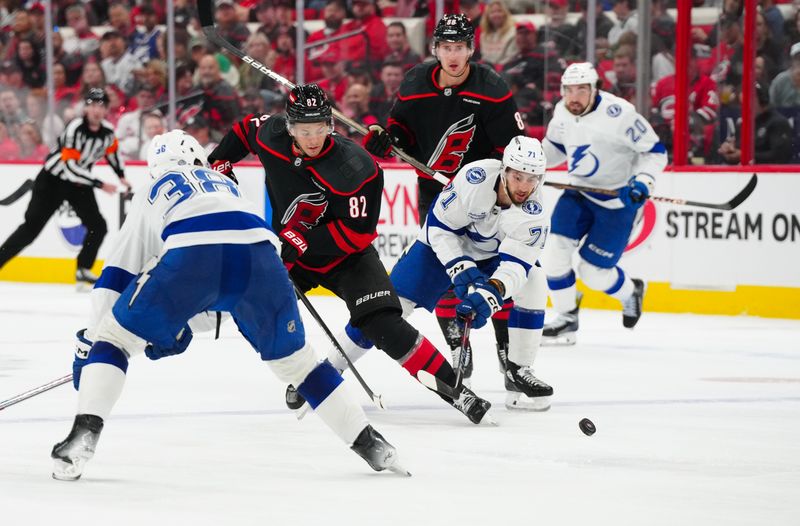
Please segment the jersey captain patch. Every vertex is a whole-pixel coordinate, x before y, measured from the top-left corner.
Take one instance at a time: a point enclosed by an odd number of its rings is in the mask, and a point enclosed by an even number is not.
[[[469,183],[474,184],[478,184],[482,182],[486,179],[486,172],[482,168],[478,167],[474,167],[469,169],[466,174],[466,178]]]

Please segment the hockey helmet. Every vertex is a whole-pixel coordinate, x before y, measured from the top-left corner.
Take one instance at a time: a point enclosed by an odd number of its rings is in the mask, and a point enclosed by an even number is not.
[[[438,43],[442,41],[451,42],[466,42],[471,50],[474,46],[474,29],[470,20],[465,14],[445,14],[437,24],[433,33],[432,49],[435,50]]]
[[[317,84],[307,84],[305,85],[297,85],[291,90],[286,103],[286,111],[288,118],[288,123],[299,123],[330,122],[332,119],[332,105],[324,91]]]
[[[521,172],[538,176],[544,176],[546,167],[546,160],[541,143],[538,139],[520,135],[513,138],[504,150],[502,162],[503,166],[503,173],[505,173],[505,168],[510,168]]]
[[[182,130],[173,130],[153,138],[147,156],[147,162],[151,177],[158,177],[164,169],[176,166],[196,166],[209,167],[207,155],[204,149],[196,139]]]
[[[101,103],[107,106],[109,103],[109,98],[104,89],[100,88],[91,88],[88,92],[85,98],[85,103],[90,104]]]
[[[562,75],[561,80],[561,86],[589,84],[592,88],[596,88],[599,78],[597,72],[592,64],[588,62],[581,63],[574,63],[568,66]]]

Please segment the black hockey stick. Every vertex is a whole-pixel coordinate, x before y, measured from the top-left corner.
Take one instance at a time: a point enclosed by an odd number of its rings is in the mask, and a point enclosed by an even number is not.
[[[0,200],[0,206],[7,206],[12,204],[22,197],[26,193],[33,187],[35,181],[28,179],[22,183],[22,185],[8,196]]]
[[[463,380],[463,376],[466,365],[468,352],[469,340],[469,335],[473,320],[472,316],[465,318],[463,332],[461,338],[461,344],[455,371],[456,375],[454,390],[456,393],[460,390]]]
[[[29,390],[4,401],[0,402],[0,410],[6,409],[6,408],[31,398],[72,381],[73,377],[72,373],[35,388]]]
[[[650,196],[649,199],[654,201],[680,205],[708,208],[727,211],[735,209],[751,195],[757,185],[757,174],[754,173],[743,189],[729,201],[720,204],[699,202],[677,198],[671,198],[659,196]],[[565,184],[547,181],[544,184],[555,188],[578,191],[582,191],[611,196],[618,196],[618,190],[599,189],[584,186]]]
[[[452,386],[425,370],[418,371],[417,376],[418,380],[427,388],[453,399],[457,399],[460,393],[463,381],[463,375],[466,364],[467,348],[469,341],[469,335],[473,319],[471,316],[464,320],[464,326],[461,338],[461,345],[457,361],[453,364],[455,373],[455,384]]]
[[[317,323],[323,330],[330,341],[345,360],[348,366],[361,386],[378,408],[385,409],[381,395],[374,393],[365,381],[332,333],[327,326],[317,311],[300,288],[294,285],[295,290],[298,297],[305,306]]]

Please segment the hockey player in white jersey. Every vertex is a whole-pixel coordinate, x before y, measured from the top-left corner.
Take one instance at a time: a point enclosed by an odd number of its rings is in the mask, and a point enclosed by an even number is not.
[[[473,317],[473,328],[480,328],[501,308],[505,300],[513,297],[514,305],[509,316],[509,346],[507,356],[501,355],[507,393],[506,406],[511,409],[542,411],[549,409],[553,388],[535,377],[532,368],[540,343],[547,297],[546,276],[537,261],[548,237],[549,221],[542,205],[541,191],[546,162],[539,140],[518,135],[506,146],[502,160],[489,159],[473,162],[463,167],[435,199],[417,240],[393,268],[391,279],[401,300],[404,316],[409,316],[415,308],[422,307],[432,312],[442,294],[452,285],[461,303],[455,308],[460,319]],[[339,339],[351,359],[357,359],[372,346],[355,327],[348,326]],[[331,353],[329,357],[340,371],[345,368],[344,361]]]
[[[551,236],[543,259],[552,302],[559,316],[544,327],[544,344],[574,344],[578,327],[579,294],[576,289],[576,272],[588,287],[604,292],[623,303],[623,326],[633,329],[641,315],[645,285],[642,280],[630,278],[618,265],[639,211],[652,191],[667,162],[666,150],[647,120],[627,101],[597,89],[598,76],[591,63],[574,63],[566,69],[561,80],[562,99],[556,106],[553,118],[549,123],[543,145],[549,166],[558,165],[566,159],[570,183],[594,188],[619,190],[616,198],[589,192],[565,191],[556,204],[551,219]],[[573,254],[577,249],[579,256],[578,268],[573,269]]]
[[[293,288],[277,251],[280,244],[252,203],[242,198],[235,182],[209,168],[205,152],[196,140],[179,129],[154,138],[148,156],[148,167],[154,182],[134,196],[129,214],[92,294],[93,314],[89,330],[79,334],[85,355],[77,354],[73,369],[75,386],[78,391],[78,411],[68,437],[54,446],[51,456],[54,460],[53,478],[74,481],[81,476],[85,463],[92,457],[105,421],[122,391],[129,360],[144,353],[152,359],[183,352],[191,340],[193,330],[209,311],[229,312],[243,335],[283,382],[293,382],[326,424],[375,470],[398,470],[396,451],[369,424],[362,409],[343,388],[341,376],[328,361],[319,359],[306,341]]]

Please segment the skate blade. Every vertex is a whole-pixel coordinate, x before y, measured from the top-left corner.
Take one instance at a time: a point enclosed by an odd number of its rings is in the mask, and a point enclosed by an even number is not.
[[[487,411],[481,420],[477,425],[493,427],[498,427],[499,425],[493,416],[493,411]]]
[[[543,346],[568,346],[575,345],[576,341],[576,333],[568,333],[555,337],[542,337],[541,344]]]
[[[76,291],[80,293],[84,293],[93,291],[94,284],[83,282],[77,282],[76,285]]]
[[[59,459],[55,459],[52,474],[52,479],[63,481],[75,481],[81,478],[82,472],[83,462],[77,461],[77,465]]]
[[[409,471],[395,462],[394,464],[386,468],[389,471],[400,476],[409,477],[413,476]]]
[[[529,412],[544,412],[549,410],[551,406],[551,397],[549,396],[537,397],[531,398],[516,392],[509,392],[507,396],[505,404],[506,408],[512,411]]]
[[[310,410],[310,406],[307,402],[302,406],[293,412],[295,412],[296,419],[299,421],[303,419],[309,411]]]

